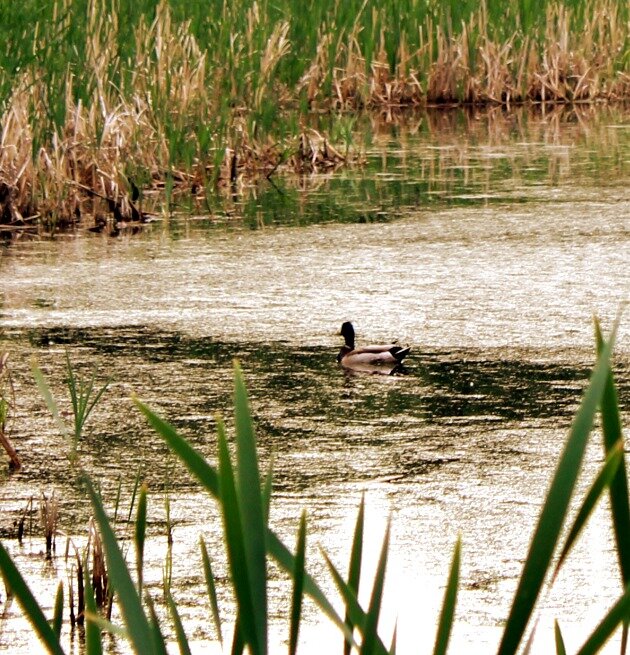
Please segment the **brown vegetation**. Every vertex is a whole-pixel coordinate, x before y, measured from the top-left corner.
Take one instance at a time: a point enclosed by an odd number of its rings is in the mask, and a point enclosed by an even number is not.
[[[397,65],[392,69],[381,32],[370,60],[361,49],[358,27],[335,45],[333,34],[320,30],[317,54],[294,90],[278,82],[274,75],[279,63],[291,53],[288,23],[277,23],[260,54],[260,71],[245,77],[240,94],[226,104],[219,96],[226,83],[223,77],[239,69],[239,60],[251,57],[255,44],[251,33],[233,37],[233,51],[225,54],[230,67],[214,69],[186,23],[174,24],[167,2],[160,3],[154,23],[141,22],[136,34],[136,60],[128,83],[115,86],[109,76],[122,65],[116,54],[117,17],[105,13],[100,1],[89,2],[90,33],[85,70],[93,90],[89,102],[74,98],[72,73],[66,73],[65,121],[43,137],[38,132],[38,121],[43,121],[53,92],[32,68],[19,74],[0,120],[0,226],[15,232],[42,222],[47,224],[85,222],[99,230],[108,224],[139,224],[148,218],[141,201],[152,191],[182,189],[197,195],[224,188],[232,193],[239,181],[272,175],[281,170],[302,174],[334,168],[348,160],[326,137],[304,127],[290,137],[274,138],[273,131],[250,118],[271,100],[288,112],[294,110],[299,97],[304,97],[312,111],[350,111],[411,106],[464,104],[577,103],[630,98],[630,74],[615,68],[627,41],[627,27],[620,18],[617,4],[612,0],[600,0],[594,5],[582,33],[571,33],[571,10],[560,4],[549,6],[543,42],[517,33],[500,42],[493,37],[484,4],[457,33],[440,25],[419,25],[421,46],[411,51],[403,34],[397,49]],[[252,10],[248,20],[251,25],[263,19]],[[199,128],[208,125],[208,134],[203,139]]]

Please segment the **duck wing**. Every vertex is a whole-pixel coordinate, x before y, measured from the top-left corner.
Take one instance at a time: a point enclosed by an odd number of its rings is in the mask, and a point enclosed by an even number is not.
[[[389,352],[393,349],[399,349],[401,348],[392,343],[387,344],[375,345],[369,345],[365,346],[355,349],[355,352],[376,353],[380,353]]]
[[[367,364],[372,365],[399,364],[406,356],[410,350],[409,348],[404,349],[398,346],[393,346],[390,344],[386,346],[371,346],[363,348],[359,348],[342,354],[339,360],[344,365]]]
[[[371,345],[357,349],[353,352],[370,353],[375,355],[384,357],[388,362],[390,357],[397,362],[401,362],[409,353],[411,349],[410,347],[404,348],[394,344],[385,344],[381,345]]]

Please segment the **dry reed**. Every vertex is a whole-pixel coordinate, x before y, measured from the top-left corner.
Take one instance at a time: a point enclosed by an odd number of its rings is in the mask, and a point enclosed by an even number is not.
[[[175,21],[167,0],[158,3],[153,20],[141,18],[134,32],[133,61],[123,61],[119,54],[119,17],[105,0],[89,0],[81,86],[70,66],[52,76],[65,95],[57,120],[48,120],[53,106],[59,105],[47,77],[34,65],[16,73],[0,119],[0,225],[13,232],[40,223],[53,224],[83,221],[98,230],[110,224],[140,224],[149,216],[144,205],[154,192],[183,190],[201,196],[214,189],[233,193],[248,180],[282,171],[302,173],[332,169],[349,160],[325,137],[298,125],[278,131],[278,124],[289,123],[302,98],[308,109],[346,111],[428,105],[463,104],[574,103],[630,98],[627,46],[628,26],[615,0],[598,0],[591,4],[578,32],[576,10],[561,4],[548,4],[543,33],[516,25],[512,34],[498,36],[484,2],[459,26],[427,16],[417,26],[418,42],[410,45],[410,35],[402,31],[394,47],[389,43],[383,6],[372,8],[373,40],[364,38],[358,14],[351,29],[338,31],[324,20],[318,28],[315,54],[292,86],[278,72],[303,54],[291,39],[292,25],[287,19],[274,22],[256,1],[247,9],[244,25],[232,28],[233,10],[224,3],[217,51],[201,46],[190,21]],[[60,27],[66,28],[72,0],[57,0]],[[50,45],[35,29],[33,49],[46,52]]]
[[[45,535],[46,551],[46,559],[52,559],[52,553],[56,547],[56,538],[59,515],[59,504],[54,491],[49,498],[43,493],[40,503],[40,522]]]

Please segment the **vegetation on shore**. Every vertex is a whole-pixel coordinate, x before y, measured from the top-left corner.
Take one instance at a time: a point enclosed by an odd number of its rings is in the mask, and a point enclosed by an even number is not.
[[[269,649],[268,630],[270,616],[268,606],[269,565],[273,560],[289,578],[293,590],[287,616],[289,623],[289,653],[296,653],[304,596],[308,595],[340,630],[340,650],[380,655],[396,653],[396,635],[386,641],[378,631],[388,554],[389,528],[385,534],[367,608],[360,604],[364,509],[361,503],[354,532],[347,536],[352,545],[347,577],[325,556],[330,572],[342,600],[343,618],[318,582],[308,573],[306,513],[299,520],[295,551],[286,546],[269,525],[270,506],[273,501],[272,472],[261,476],[253,424],[242,374],[235,366],[235,440],[231,445],[222,420],[217,421],[218,465],[211,464],[169,424],[136,399],[138,410],[220,508],[231,589],[237,617],[231,634],[231,652],[264,655]],[[622,590],[619,598],[588,637],[579,652],[583,655],[599,652],[611,635],[620,627],[623,631],[622,644],[626,644],[630,599],[630,502],[618,398],[610,362],[618,322],[606,342],[596,324],[598,359],[580,405],[576,413],[539,516],[499,644],[499,655],[513,655],[535,629],[535,603],[547,580],[551,585],[601,497],[608,494]],[[125,551],[105,510],[97,486],[82,472],[78,447],[85,418],[103,391],[94,389],[93,379],[84,384],[71,374],[68,384],[73,399],[74,431],[64,421],[40,371],[35,369],[36,380],[58,425],[68,439],[69,458],[90,497],[95,517],[85,552],[75,551],[79,612],[74,613],[73,582],[68,585],[72,624],[84,625],[86,653],[103,653],[102,630],[126,637],[135,653],[165,653],[167,624],[155,613],[158,600],[143,585],[143,566],[147,524],[147,488],[140,487],[133,540],[135,558]],[[61,636],[64,608],[64,584],[58,586],[52,621],[48,620],[4,545],[0,543],[0,569],[8,593],[13,594],[49,653],[64,653]],[[571,513],[571,502],[598,413],[601,417],[604,460],[580,503],[565,536],[562,529]],[[446,654],[455,618],[461,554],[458,539],[449,572],[433,650],[436,655]],[[167,609],[180,653],[190,653],[190,644],[174,599],[168,553],[164,566],[163,603]],[[209,617],[221,643],[228,638],[217,598],[211,558],[202,539],[200,548],[211,611]],[[566,653],[561,627],[555,624],[556,653]],[[112,599],[117,604],[124,627],[111,623]]]
[[[312,112],[352,112],[363,109],[386,110],[407,106],[468,104],[567,103],[628,99],[630,95],[630,10],[625,3],[608,0],[533,3],[529,0],[471,2],[420,0],[320,0],[303,3],[241,0],[192,3],[181,0],[54,0],[48,3],[12,0],[0,6],[0,133],[0,224],[74,222],[85,217],[98,226],[110,215],[117,221],[143,221],[142,200],[152,190],[166,191],[167,203],[178,188],[202,197],[223,187],[234,193],[241,181],[287,169],[300,173],[331,169],[348,159],[340,144],[349,129],[341,116],[338,129],[324,135],[310,126]]]

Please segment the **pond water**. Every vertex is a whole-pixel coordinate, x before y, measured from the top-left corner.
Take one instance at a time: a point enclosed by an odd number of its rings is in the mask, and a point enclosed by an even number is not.
[[[171,422],[214,462],[216,413],[231,421],[233,358],[240,359],[249,389],[263,468],[273,459],[275,488],[270,521],[286,543],[293,544],[302,507],[309,513],[309,569],[333,593],[320,548],[345,570],[357,508],[364,495],[367,515],[366,580],[370,580],[388,519],[392,532],[382,631],[387,644],[397,620],[399,652],[430,652],[455,540],[462,535],[462,578],[451,652],[486,653],[496,648],[540,506],[593,363],[593,314],[609,329],[630,288],[630,113],[612,110],[526,114],[446,112],[357,124],[357,143],[365,143],[365,164],[305,180],[278,180],[244,192],[237,200],[161,219],[138,234],[102,235],[83,231],[50,238],[20,238],[0,248],[0,349],[9,352],[16,404],[10,434],[25,463],[22,472],[0,476],[0,534],[46,608],[51,607],[58,578],[66,580],[65,535],[85,544],[90,509],[67,460],[68,445],[59,435],[35,387],[30,367],[34,356],[64,410],[70,409],[64,382],[66,351],[80,375],[112,380],[80,446],[81,463],[99,483],[110,511],[122,485],[120,515],[127,515],[137,475],[148,482],[150,511],[147,584],[159,602],[166,548],[165,495],[169,498],[173,537],[173,589],[187,631],[199,653],[218,648],[205,593],[198,541],[203,534],[215,562],[223,618],[233,622],[216,509],[131,406],[133,392]],[[553,619],[559,619],[569,649],[577,648],[621,592],[606,504],[598,511],[553,587],[543,593],[533,653],[551,652]],[[344,320],[353,320],[361,343],[398,339],[414,349],[403,372],[394,376],[350,374],[337,367],[338,329]],[[18,545],[14,529],[28,502],[54,492],[60,503],[60,534],[53,562],[45,562],[40,528]],[[36,641],[4,593],[0,598],[0,652],[32,653]],[[309,604],[301,634],[302,653],[341,652],[341,638]],[[289,587],[276,571],[271,581],[272,653],[286,650]],[[623,318],[614,361],[625,424],[630,386],[630,322]],[[602,461],[601,439],[594,434],[581,491]],[[80,640],[75,636],[67,649],[80,653]],[[124,644],[116,643],[110,652],[127,652]]]

